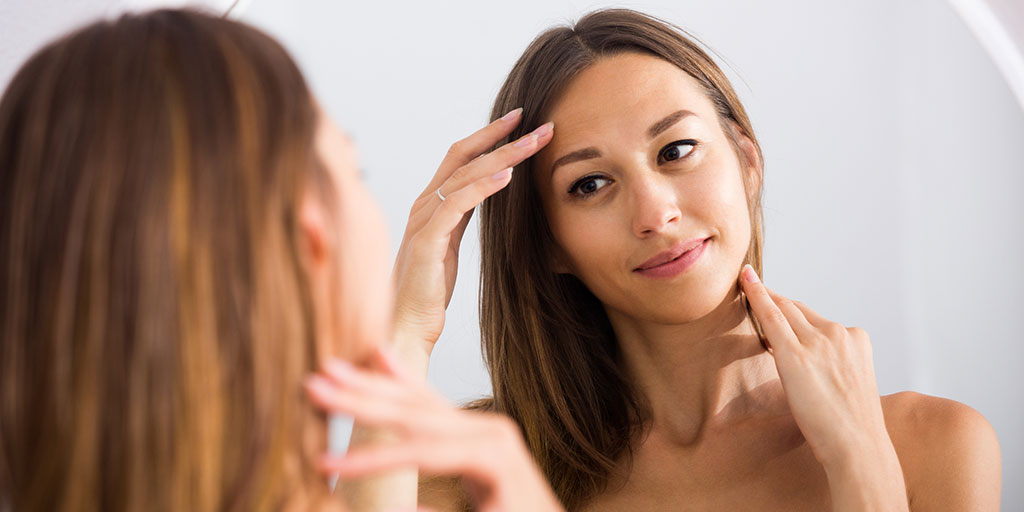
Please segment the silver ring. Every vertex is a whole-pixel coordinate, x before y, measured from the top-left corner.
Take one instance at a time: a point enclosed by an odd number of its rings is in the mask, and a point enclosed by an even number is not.
[[[442,200],[440,201],[445,201],[446,199],[446,197],[441,193],[440,186],[436,191],[437,196]]]

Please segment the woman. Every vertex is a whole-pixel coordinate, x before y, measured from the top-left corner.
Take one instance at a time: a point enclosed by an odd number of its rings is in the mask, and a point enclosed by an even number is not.
[[[538,36],[516,63],[495,101],[492,118],[514,107],[524,107],[522,124],[507,137],[484,141],[496,144],[519,137],[535,126],[556,128],[546,148],[516,168],[508,189],[485,200],[481,208],[481,331],[495,397],[476,406],[515,418],[532,453],[568,509],[607,510],[769,510],[995,510],[1000,500],[1000,453],[994,432],[982,415],[959,403],[912,393],[878,396],[867,333],[827,320],[803,304],[769,292],[760,282],[763,240],[761,220],[762,156],[749,119],[724,74],[702,50],[675,27],[628,9],[589,13],[571,27],[554,28]],[[459,190],[460,181],[434,179],[413,211],[400,255],[396,331],[403,352],[424,366],[441,330],[457,264],[451,250],[443,258],[439,246],[457,248],[461,230],[436,236],[419,222]],[[432,481],[420,493],[441,508],[459,507],[458,491]]]
[[[196,510],[337,509],[321,471],[335,470],[348,479],[411,463],[435,472],[465,474],[482,508],[558,508],[510,423],[497,416],[459,412],[412,379],[377,346],[389,336],[391,311],[384,228],[378,209],[359,180],[352,143],[319,111],[298,69],[283,48],[265,34],[242,24],[188,11],[163,10],[90,25],[41,49],[21,68],[0,100],[0,505],[0,510]],[[395,439],[390,445],[358,448],[348,457],[317,462],[325,448],[325,415],[304,398],[303,383],[319,407],[354,415],[358,425],[388,429]],[[535,143],[526,154],[510,145],[471,165],[494,174],[537,150]],[[473,456],[486,447],[493,455],[485,461]],[[509,131],[517,120],[496,123]],[[323,365],[323,376],[306,379]],[[453,172],[466,163],[450,162]]]

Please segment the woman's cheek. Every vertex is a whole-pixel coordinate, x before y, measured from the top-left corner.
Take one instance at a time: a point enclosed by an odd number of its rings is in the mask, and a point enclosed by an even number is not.
[[[708,222],[714,222],[715,227],[720,233],[724,248],[739,253],[745,254],[750,238],[750,221],[745,193],[741,181],[737,180],[721,180],[708,187],[703,210],[706,214]]]
[[[555,235],[573,267],[573,272],[591,288],[601,287],[599,282],[611,278],[623,269],[618,268],[630,249],[627,239],[618,232],[614,224],[608,220],[615,216],[606,213],[588,212],[586,214],[567,216],[562,237]],[[580,226],[587,226],[582,230]]]

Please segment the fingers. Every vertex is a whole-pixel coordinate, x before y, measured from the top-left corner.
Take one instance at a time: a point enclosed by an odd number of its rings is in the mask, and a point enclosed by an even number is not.
[[[505,187],[511,180],[513,168],[509,167],[494,174],[483,177],[454,192],[449,193],[417,235],[424,240],[435,241],[445,246],[468,212],[472,210],[485,199]]]
[[[383,403],[405,403],[413,401],[409,397],[410,393],[405,389],[380,377],[368,375],[366,371],[351,369],[341,371],[335,367],[339,365],[347,365],[347,363],[328,362],[323,373],[311,376],[305,383],[307,390],[316,403],[332,412],[343,412],[350,415],[353,410],[359,410],[362,404],[377,400]]]
[[[426,471],[436,471],[444,473],[465,473],[479,455],[481,448],[468,446],[486,439],[497,439],[483,415],[461,412],[441,400],[437,402],[424,391],[429,391],[423,385],[407,386],[386,376],[376,375],[352,367],[336,372],[346,364],[331,363],[324,366],[331,368],[329,377],[312,376],[307,380],[306,389],[313,402],[328,411],[346,413],[363,426],[386,429],[399,435],[395,441],[351,450],[343,457],[327,455],[320,462],[321,471],[339,474],[342,478],[368,474],[415,465]],[[400,363],[383,351],[378,351],[376,362],[389,374],[402,374]]]
[[[505,187],[510,181],[514,166],[533,155],[549,142],[553,135],[553,123],[546,123],[529,134],[477,159],[455,171],[444,183],[442,189],[443,201],[435,194],[427,199],[417,214],[430,214],[424,225],[416,227],[416,236],[421,243],[426,242],[432,249],[429,254],[446,249],[446,245],[453,240],[458,243],[474,208],[484,200]],[[431,204],[437,204],[432,213],[425,210]],[[423,221],[423,217],[418,217],[416,224]]]
[[[823,317],[800,301],[792,301],[795,306],[799,309],[810,324],[819,329],[823,329],[832,322]],[[770,289],[769,293],[776,296]]]
[[[452,231],[452,240],[461,241],[475,209],[471,209],[464,214],[462,219]]]
[[[347,361],[331,358],[326,361],[323,366],[323,375],[334,384],[361,393],[371,393],[382,399],[395,400],[401,399],[410,394],[411,388],[400,383],[394,378],[386,375],[372,373],[368,371],[358,369]]]
[[[323,410],[333,413],[341,413],[352,417],[355,422],[363,426],[404,433],[414,431],[431,432],[442,431],[444,418],[452,409],[445,403],[439,403],[434,397],[415,393],[397,397],[385,394],[376,389],[357,390],[344,386],[340,386],[327,379],[314,375],[307,380],[306,389],[313,403]]]
[[[471,457],[466,457],[467,448],[464,444],[444,439],[415,439],[352,450],[344,456],[324,456],[318,464],[320,472],[329,473],[337,473],[340,478],[349,478],[367,475],[410,466],[417,466],[423,472],[434,474],[458,474],[470,472],[473,462]]]
[[[305,386],[310,399],[320,408],[331,413],[342,413],[352,416],[354,420],[364,425],[375,427],[384,427],[393,425],[406,408],[404,402],[392,400],[382,400],[365,393],[357,393],[335,385],[323,377],[314,376],[307,379]]]
[[[307,380],[307,389],[313,401],[329,410],[349,413],[357,421],[367,426],[382,428],[395,436],[384,441],[358,445],[342,456],[324,455],[318,461],[319,471],[346,479],[362,477],[402,468],[415,467],[421,472],[442,475],[460,475],[470,485],[484,490],[486,495],[495,495],[498,486],[510,485],[527,491],[545,489],[542,479],[532,464],[518,428],[509,418],[499,415],[458,410],[443,401],[423,400],[423,395],[432,393],[425,385],[405,386],[410,392],[404,398],[384,384],[390,379],[390,384],[401,387],[397,379],[404,372],[399,361],[384,350],[378,350],[373,357],[375,365],[383,371],[372,379],[357,368],[346,368],[337,375],[330,378],[315,376]],[[534,510],[538,508],[519,503],[508,510]],[[506,499],[517,497],[516,493],[502,492]],[[358,391],[351,384],[362,386]],[[419,401],[410,404],[409,398]]]
[[[761,282],[756,273],[750,265],[746,265],[741,272],[741,285],[753,312],[773,348],[790,348],[800,343],[786,315],[769,295],[767,290]]]
[[[480,155],[487,151],[514,130],[521,120],[522,108],[517,108],[467,137],[453,144],[439,167],[438,171],[425,190],[424,194],[431,194],[459,168],[467,164]]]
[[[848,328],[841,324],[827,319],[812,309],[802,302],[789,299],[777,294],[769,289],[768,292],[777,303],[784,302],[795,308],[799,311],[806,323],[817,336],[808,335],[806,339],[809,340],[825,338],[832,340],[836,340],[843,339],[847,333],[855,337],[861,336],[866,337],[866,332],[857,327]],[[798,337],[806,344],[804,335],[797,331]]]
[[[453,192],[481,178],[492,174],[502,169],[516,166],[542,149],[551,139],[553,135],[553,123],[549,122],[538,127],[530,133],[491,152],[477,158],[455,170],[440,186],[442,194],[447,197]]]
[[[761,324],[770,342],[792,340],[801,345],[806,345],[823,340],[838,341],[844,339],[848,333],[852,337],[867,337],[863,330],[855,327],[849,329],[838,323],[828,320],[801,302],[787,298],[763,286],[752,269],[747,264],[741,273],[741,283],[756,317]],[[790,332],[795,336],[788,338],[784,336]],[[773,325],[774,329],[769,329],[769,324]],[[774,330],[775,334],[769,331]]]
[[[817,329],[810,323],[796,301],[784,297],[765,287],[765,288],[772,300],[784,314],[790,326],[801,343],[805,343],[809,340],[813,339],[818,333]]]
[[[328,361],[324,366],[324,376],[316,375],[309,378],[306,383],[307,392],[315,404],[332,413],[346,413],[362,424],[402,429],[419,420],[426,426],[432,422],[420,419],[431,411],[446,411],[451,408],[441,397],[422,384],[407,376],[400,362],[381,351],[378,356],[378,365],[383,367],[383,374],[360,370],[343,361],[336,360]]]
[[[319,469],[326,473],[336,473],[344,479],[416,465],[423,472],[433,474],[459,474],[472,477],[486,477],[487,468],[503,467],[502,459],[514,458],[522,448],[517,430],[504,426],[502,421],[496,421],[483,414],[461,411],[454,411],[433,429],[410,429],[409,433],[392,442],[359,447],[343,455],[326,455],[319,460]],[[487,453],[488,457],[481,457],[481,453]]]

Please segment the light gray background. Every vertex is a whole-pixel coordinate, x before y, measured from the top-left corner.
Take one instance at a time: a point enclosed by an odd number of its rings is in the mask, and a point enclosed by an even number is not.
[[[936,0],[792,1],[663,1],[614,3],[655,14],[690,30],[716,51],[750,113],[766,158],[766,282],[782,293],[804,301],[831,319],[865,328],[872,337],[880,392],[912,390],[962,401],[985,414],[998,432],[1003,454],[1003,509],[1024,510],[1024,376],[1024,337],[1020,332],[1024,279],[1020,256],[1024,247],[1024,113],[995,62],[948,3]],[[360,2],[253,0],[240,17],[277,35],[294,54],[326,109],[357,138],[370,187],[384,206],[396,251],[411,203],[429,179],[449,144],[485,124],[493,97],[515,59],[538,32],[607,3],[527,0],[516,2]],[[463,245],[461,272],[444,331],[432,361],[429,380],[454,402],[489,394],[489,381],[480,356],[476,309],[479,255],[474,222]],[[108,1],[32,3],[0,0],[0,85],[43,40],[97,14],[116,12],[126,2]],[[1022,12],[1019,0],[991,0],[1003,17]]]

